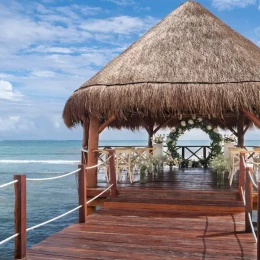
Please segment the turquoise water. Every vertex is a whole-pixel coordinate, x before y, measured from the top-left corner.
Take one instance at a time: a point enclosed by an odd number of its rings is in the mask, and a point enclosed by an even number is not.
[[[75,170],[80,160],[81,141],[0,141],[0,185],[13,180],[13,174],[26,174],[28,178],[40,178],[57,176]],[[77,206],[77,193],[75,177],[74,175],[53,181],[37,182],[27,182],[27,228],[57,216]],[[0,241],[14,234],[14,218],[13,214],[14,202],[14,194],[13,185],[8,187],[0,189]],[[29,247],[41,241],[52,234],[77,221],[77,211],[61,219],[32,231],[27,234],[27,246]],[[130,146],[146,146],[147,140],[127,141],[110,141],[100,141],[100,146],[111,146],[115,145]],[[0,260],[13,258],[13,251],[14,245],[13,240],[0,246]],[[210,141],[204,140],[197,140],[193,141],[180,141],[178,145],[208,145]],[[260,146],[260,141],[246,141],[246,146]]]

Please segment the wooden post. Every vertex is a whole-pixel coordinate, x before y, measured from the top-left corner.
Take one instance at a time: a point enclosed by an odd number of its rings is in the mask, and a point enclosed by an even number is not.
[[[88,146],[89,129],[89,121],[85,120],[83,122],[83,133],[82,146],[86,151]],[[81,164],[87,164],[87,157],[88,157],[86,153],[84,152],[82,152]]]
[[[18,182],[14,184],[15,196],[15,207],[14,211],[15,229],[15,233],[19,233],[19,235],[15,238],[15,242],[14,259],[25,259],[26,257],[26,175],[14,175],[14,180],[18,180]]]
[[[244,190],[245,180],[245,172],[246,170],[243,162],[243,158],[245,159],[246,152],[240,152],[240,163],[239,176],[239,180],[238,191],[239,197],[242,201],[242,197],[241,186]]]
[[[260,180],[258,183],[258,192],[257,207],[257,231],[258,229],[257,236],[257,260],[260,260],[260,231],[259,233],[260,227]]]
[[[89,133],[88,148],[88,162],[87,166],[89,167],[92,166],[97,165],[98,159],[98,154],[93,152],[93,151],[98,149],[99,133],[98,131],[99,127],[99,119],[96,117],[92,117],[94,116],[90,117]],[[95,168],[87,170],[87,179],[88,179],[87,183],[87,187],[94,188],[98,187],[97,186],[97,168]]]
[[[253,185],[250,179],[249,173],[252,177],[252,168],[246,168],[246,178],[245,195],[246,206],[245,209],[245,232],[249,233],[250,231],[251,233],[251,227],[249,218],[248,214],[249,212],[252,217],[253,201]]]
[[[110,181],[110,185],[113,184],[113,186],[111,188],[111,197],[117,197],[118,193],[117,188],[116,171],[115,162],[115,152],[114,150],[110,150],[109,153],[109,157],[112,156],[110,159],[109,164],[109,171]]]
[[[238,145],[238,147],[244,147],[244,125],[245,115],[243,114],[239,114],[237,128]]]
[[[182,147],[182,159],[185,159],[185,147]]]
[[[86,222],[87,212],[87,203],[86,205],[87,199],[87,182],[86,169],[86,165],[82,164],[77,167],[80,169],[81,169],[78,173],[78,195],[79,205],[82,205],[81,209],[80,207],[79,210],[79,223],[84,223]]]
[[[203,148],[203,159],[206,159],[207,155],[206,151],[207,147],[205,145]]]

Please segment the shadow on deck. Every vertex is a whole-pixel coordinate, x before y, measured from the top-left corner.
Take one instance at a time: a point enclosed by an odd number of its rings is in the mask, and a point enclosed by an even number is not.
[[[251,233],[244,233],[245,226],[244,219],[244,208],[242,202],[237,200],[237,178],[231,188],[226,181],[225,186],[220,188],[216,186],[216,178],[215,173],[209,170],[195,169],[186,169],[161,173],[154,177],[150,176],[147,183],[142,185],[138,183],[131,185],[122,185],[118,198],[107,198],[102,209],[89,216],[86,224],[75,224],[53,235],[28,251],[28,259],[166,259],[256,259],[256,245]]]

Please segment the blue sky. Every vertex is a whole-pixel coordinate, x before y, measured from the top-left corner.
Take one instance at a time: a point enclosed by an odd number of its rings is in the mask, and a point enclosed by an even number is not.
[[[81,139],[82,133],[81,127],[71,130],[67,129],[64,125],[61,116],[64,105],[70,94],[99,70],[109,61],[142,35],[146,31],[181,4],[184,0],[80,0],[48,0],[34,1],[24,0],[20,1],[6,0],[0,0],[0,135],[0,139]],[[200,0],[198,1],[230,26],[260,46],[260,0]],[[117,132],[106,131],[102,134],[101,139],[132,139],[147,139],[145,131],[139,133]],[[205,137],[195,131],[185,137],[190,138],[197,134],[198,139]],[[260,133],[252,132],[246,136],[252,139],[256,138]]]

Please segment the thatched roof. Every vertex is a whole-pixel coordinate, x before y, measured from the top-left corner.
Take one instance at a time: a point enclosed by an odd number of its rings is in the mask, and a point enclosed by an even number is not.
[[[118,119],[112,126],[120,128],[124,122],[128,128],[137,128],[140,124],[142,118],[148,116],[154,119],[164,118],[170,115],[190,114],[209,115],[214,118],[221,117],[226,113],[234,112],[234,117],[241,107],[260,114],[260,48],[247,39],[236,32],[198,3],[194,2],[186,2],[176,9],[116,58],[74,92],[65,105],[63,116],[65,124],[69,127],[73,126],[92,115],[102,118],[107,118],[113,115]]]

